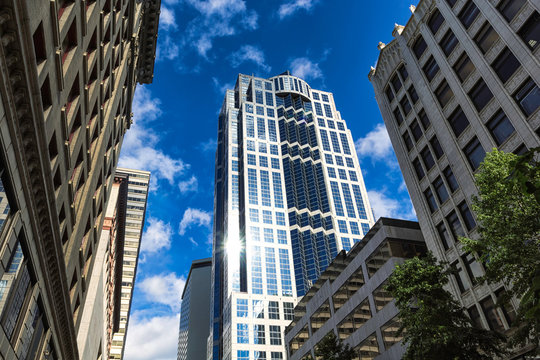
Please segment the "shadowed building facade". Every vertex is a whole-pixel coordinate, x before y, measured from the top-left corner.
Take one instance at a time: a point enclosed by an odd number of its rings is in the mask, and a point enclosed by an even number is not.
[[[1,179],[0,256],[0,356],[7,359],[77,359],[83,356],[77,344],[77,338],[88,297],[94,267],[103,265],[95,260],[109,197],[114,187],[115,171],[124,133],[129,129],[131,121],[131,105],[136,83],[148,83],[152,80],[160,1],[96,0],[1,0],[0,5],[0,171]],[[98,354],[96,359],[106,355]]]
[[[471,210],[471,198],[479,192],[473,179],[486,153],[495,147],[507,152],[521,153],[529,148],[540,146],[540,60],[540,2],[526,0],[423,0],[415,7],[411,6],[412,15],[406,26],[396,25],[393,34],[395,39],[388,44],[379,44],[380,54],[376,67],[371,69],[369,78],[374,87],[377,100],[423,232],[427,246],[438,258],[449,263],[457,269],[457,274],[451,280],[450,287],[454,294],[468,310],[469,315],[478,326],[500,331],[508,329],[515,315],[515,303],[505,308],[495,307],[496,299],[506,290],[500,285],[482,285],[476,279],[484,274],[483,266],[474,255],[463,251],[457,236],[478,237],[476,216]]]

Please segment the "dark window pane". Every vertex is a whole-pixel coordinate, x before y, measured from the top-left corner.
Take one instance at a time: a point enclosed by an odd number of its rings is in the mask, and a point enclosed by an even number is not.
[[[419,180],[421,180],[425,175],[424,171],[418,158],[417,158],[413,160],[413,166],[415,170],[415,172]]]
[[[448,84],[446,80],[443,80],[443,81],[436,90],[435,94],[442,108],[444,108],[453,97],[454,95]]]
[[[512,152],[516,155],[521,155],[519,156],[526,154],[524,153],[528,151],[527,145],[526,147],[525,144],[522,144]]]
[[[428,188],[424,193],[425,198],[432,213],[436,210],[437,210],[437,204],[434,197],[432,192],[430,188]]]
[[[410,112],[412,108],[410,103],[407,97],[405,96],[401,99],[400,103],[403,110],[406,116],[407,115],[410,113]]]
[[[423,108],[419,113],[419,118],[421,123],[425,130],[427,130],[428,129],[430,125],[430,121],[427,115]]]
[[[475,38],[476,43],[484,55],[499,38],[499,36],[488,21],[482,27]]]
[[[419,36],[417,40],[415,42],[413,46],[413,51],[417,59],[419,59],[427,48],[427,45],[425,41],[422,36]]]
[[[444,152],[436,136],[434,136],[430,141],[433,151],[437,159],[439,159],[443,156]]]
[[[503,312],[508,324],[511,326],[514,322],[516,318],[516,313],[511,303],[504,301],[505,300],[500,298],[505,296],[505,288],[501,288],[495,292],[495,295],[497,299],[497,304]]]
[[[397,75],[396,73],[391,80],[391,82],[393,86],[394,90],[396,93],[401,89],[402,85],[402,84],[400,80]]]
[[[474,21],[479,13],[479,10],[475,4],[472,0],[469,0],[462,9],[458,17],[465,28],[468,29],[470,26]]]
[[[483,311],[490,328],[491,329],[500,332],[504,331],[504,326],[493,300],[490,295],[480,302]]]
[[[455,262],[451,265],[456,271],[455,278],[457,282],[461,292],[462,293],[466,291],[470,288],[470,284],[466,274],[464,270],[461,266],[457,260],[456,262]]]
[[[411,124],[411,131],[416,142],[418,141],[423,134],[421,129],[416,120],[414,120]]]
[[[436,9],[434,13],[431,17],[428,22],[428,25],[430,29],[433,34],[436,34],[438,30],[444,21],[444,18],[440,13],[438,9]]]
[[[445,202],[449,197],[449,195],[443,181],[441,177],[438,177],[434,180],[433,185],[437,194],[438,199],[441,204]]]
[[[401,76],[403,81],[405,81],[408,77],[408,73],[404,65],[401,65],[398,70]]]
[[[530,78],[525,81],[525,83],[518,90],[514,95],[514,99],[518,104],[523,112],[527,117],[534,113],[540,105],[540,90],[537,84]]]
[[[398,124],[399,125],[403,122],[403,118],[399,109],[400,108],[396,108],[393,113],[394,113],[394,118],[395,116],[396,121]]]
[[[457,137],[468,127],[469,123],[469,122],[462,110],[459,106],[450,117],[448,120],[456,137]]]
[[[458,241],[458,236],[464,236],[464,232],[458,217],[454,210],[453,212],[452,210],[446,218],[448,224],[450,228],[452,234],[455,241]]]
[[[452,193],[456,191],[459,187],[459,185],[450,167],[449,166],[443,170],[443,174],[445,177],[447,183]]]
[[[458,43],[458,41],[452,30],[448,30],[447,32],[442,39],[440,43],[441,48],[446,56],[449,56]]]
[[[466,78],[475,70],[475,66],[474,65],[466,53],[465,54],[464,52],[455,64],[453,68],[461,82],[465,81]]]
[[[417,93],[413,85],[411,85],[408,90],[409,95],[413,103],[416,104],[419,98]]]
[[[439,71],[439,67],[433,56],[431,56],[426,63],[423,68],[423,70],[429,82],[430,81],[431,81]]]
[[[457,1],[458,0],[446,0],[446,1],[450,7],[453,7]]]
[[[492,66],[501,81],[504,83],[514,74],[521,64],[511,51],[506,47],[500,54],[497,59],[493,62]]]
[[[465,201],[458,205],[459,210],[466,227],[469,231],[476,227],[476,223],[472,214]]]
[[[437,230],[441,241],[445,250],[447,250],[451,247],[453,242],[443,222],[442,222],[437,225]]]
[[[486,125],[498,146],[502,144],[509,136],[513,134],[515,130],[505,113],[500,109],[487,123]]]
[[[465,147],[463,150],[468,159],[469,162],[474,171],[479,167],[485,156],[485,152],[483,148],[478,139],[475,136]]]
[[[530,49],[535,50],[540,40],[540,14],[535,11],[518,32],[519,35]]]
[[[480,316],[480,313],[476,305],[474,305],[467,309],[467,311],[472,322],[475,327],[480,329],[483,328]]]
[[[481,78],[474,86],[469,92],[468,94],[472,101],[476,109],[480,112],[489,102],[493,97],[492,93],[483,79]]]
[[[502,16],[509,22],[511,22],[515,16],[523,6],[525,4],[526,0],[502,0],[498,6],[498,8]]]
[[[387,86],[386,90],[385,91],[387,98],[389,102],[392,102],[393,98],[394,100],[394,95],[392,90],[390,86]]]
[[[435,162],[431,153],[431,152],[427,146],[421,151],[421,156],[425,166],[428,171],[435,165]]]
[[[407,149],[409,151],[413,148],[413,144],[410,136],[407,130],[402,136]]]

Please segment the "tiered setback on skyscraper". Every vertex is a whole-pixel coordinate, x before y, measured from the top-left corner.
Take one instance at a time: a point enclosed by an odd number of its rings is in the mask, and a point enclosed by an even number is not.
[[[219,116],[218,145],[216,156],[212,285],[212,318],[207,353],[210,360],[285,359],[283,330],[292,319],[296,297],[304,295],[342,249],[348,250],[367,233],[374,222],[351,134],[336,107],[331,93],[311,89],[306,82],[286,72],[269,80],[240,74],[234,90],[228,90]]]
[[[380,355],[379,359],[400,359],[406,348],[401,344],[402,337],[395,334],[400,326],[397,309],[390,294],[385,289],[386,281],[393,271],[396,265],[403,263],[405,259],[425,254],[426,249],[418,222],[384,218],[380,218],[366,236],[347,253],[344,251],[340,253],[294,309],[294,320],[286,329],[285,339],[290,360],[303,359],[310,355],[315,359],[314,351],[318,343],[329,333],[333,332],[355,351],[355,360],[372,359]]]
[[[2,75],[0,83],[0,166],[3,212],[0,224],[0,357],[8,359],[78,359],[83,354],[78,350],[77,336],[90,292],[89,286],[96,261],[108,198],[114,186],[115,170],[123,136],[131,121],[131,104],[136,82],[150,82],[152,78],[160,0],[135,1],[129,0],[0,0],[0,67]],[[96,357],[106,357],[103,352]]]
[[[389,45],[379,44],[381,51],[376,67],[370,71],[369,77],[375,89],[376,97],[408,188],[428,247],[438,258],[448,262],[458,270],[450,285],[454,293],[468,309],[469,314],[477,325],[496,330],[507,330],[515,314],[512,308],[496,308],[494,304],[499,296],[505,291],[504,287],[479,285],[476,280],[485,271],[474,255],[463,251],[457,237],[462,235],[478,237],[475,215],[470,209],[472,196],[478,192],[473,177],[486,153],[495,147],[508,152],[521,153],[528,148],[540,146],[540,88],[540,2],[524,0],[422,0],[416,8],[411,7],[413,14],[405,27],[396,25],[393,34],[395,38]]]

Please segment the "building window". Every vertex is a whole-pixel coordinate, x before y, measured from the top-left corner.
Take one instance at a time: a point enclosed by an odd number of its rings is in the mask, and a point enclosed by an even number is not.
[[[517,33],[531,50],[535,50],[537,47],[540,40],[540,14],[536,10],[520,29]]]
[[[337,325],[337,328],[340,339],[344,340],[350,336],[355,330],[363,326],[372,316],[368,298],[366,298]]]
[[[456,191],[459,187],[459,185],[450,167],[448,166],[443,170],[443,174],[448,185],[452,193]]]
[[[408,151],[410,151],[413,147],[413,143],[409,134],[407,130],[406,130],[404,134],[402,136],[404,142]]]
[[[438,72],[439,71],[439,67],[433,56],[431,56],[426,63],[423,68],[423,71],[427,79],[427,80],[431,82]]]
[[[431,152],[427,146],[421,151],[421,156],[424,164],[427,170],[429,171],[435,164],[435,162],[431,153]]]
[[[480,305],[487,321],[490,329],[500,332],[504,332],[504,325],[501,318],[499,313],[491,296],[489,296],[480,301]]]
[[[414,105],[415,104],[416,104],[419,98],[419,97],[413,85],[411,85],[408,90],[408,93]]]
[[[430,188],[428,187],[429,188],[424,191],[424,195],[430,209],[431,213],[432,213],[437,210],[438,207],[432,192]]]
[[[403,110],[406,116],[407,115],[411,112],[412,107],[407,97],[405,96],[401,99],[400,103]]]
[[[484,274],[480,264],[476,261],[476,259],[472,253],[468,253],[463,255],[462,254],[461,258],[464,264],[468,274],[473,284],[473,285],[477,283],[477,279],[483,276]]]
[[[454,6],[457,1],[458,0],[446,0],[446,1],[451,8]]]
[[[464,270],[458,261],[455,261],[451,266],[455,271],[454,275],[459,288],[461,292],[462,293],[470,289],[470,284],[466,274]]]
[[[403,121],[403,117],[399,109],[399,108],[396,107],[393,113],[397,123],[400,126]]]
[[[269,326],[270,332],[270,345],[280,345],[282,344],[281,337],[281,333],[280,326],[275,326],[271,325]]]
[[[487,53],[487,52],[500,37],[487,20],[486,22],[479,31],[475,37],[475,41],[478,46],[483,54]]]
[[[448,191],[447,190],[441,177],[439,176],[434,180],[433,185],[437,194],[438,199],[441,204],[445,202],[449,197]]]
[[[462,227],[458,217],[455,211],[451,211],[447,217],[446,218],[448,224],[450,228],[452,234],[455,241],[458,241],[458,237],[460,236],[464,236],[465,235]]]
[[[511,303],[503,302],[500,307],[506,319],[507,323],[511,326],[514,322],[516,319],[516,313]],[[495,290],[495,295],[498,301],[499,301],[500,298],[504,296],[505,292],[504,286],[496,291]]]
[[[237,350],[237,360],[249,360],[249,351],[247,350]]]
[[[408,73],[404,65],[402,64],[398,69],[399,74],[400,74],[403,81],[405,81],[408,77]]]
[[[325,324],[330,318],[331,317],[329,301],[327,299],[310,318],[312,333],[313,334]]]
[[[466,53],[464,52],[461,56],[456,62],[453,68],[461,82],[464,82],[468,77],[471,73],[475,71],[475,67],[474,65]]]
[[[373,297],[375,304],[376,310],[378,311],[382,310],[385,306],[393,300],[393,298],[390,292],[386,290],[387,282],[388,281],[384,281],[382,284],[373,291]]]
[[[421,109],[421,110],[418,115],[421,123],[425,130],[427,130],[428,129],[430,125],[430,121],[424,109]]]
[[[479,10],[475,4],[472,0],[469,0],[463,7],[461,11],[458,16],[459,19],[465,28],[466,29],[468,29],[474,21],[478,15],[479,14]]]
[[[528,78],[523,85],[519,88],[517,92],[513,95],[514,99],[520,107],[525,116],[528,117],[535,112],[540,105],[540,90],[537,84],[530,78]]]
[[[391,103],[394,98],[394,94],[390,86],[387,86],[385,92],[386,95],[389,102]],[[324,127],[324,123],[323,124],[322,126]],[[319,120],[321,120],[320,118]],[[322,121],[324,122],[324,120]]]
[[[415,158],[412,163],[413,163],[413,166],[418,179],[419,180],[421,180],[425,175],[424,171],[418,158]]]
[[[356,347],[354,348],[355,354],[359,354],[361,359],[374,359],[380,354],[379,349],[377,338],[375,332]]]
[[[465,146],[463,150],[474,172],[478,168],[485,157],[485,151],[476,136]]]
[[[483,327],[480,316],[480,313],[476,305],[474,305],[467,309],[467,311],[469,316],[473,324],[476,328],[482,329]]]
[[[437,8],[431,17],[428,22],[428,26],[433,34],[435,35],[438,31],[441,26],[444,22],[444,18],[441,14]]]
[[[237,317],[248,317],[248,300],[246,299],[237,299]]]
[[[516,15],[526,2],[526,0],[502,0],[497,7],[502,16],[509,22],[511,22]]]
[[[499,146],[503,143],[513,134],[515,130],[503,110],[499,110],[487,123],[486,125],[495,141],[495,143]]]
[[[415,119],[411,124],[411,131],[416,142],[421,138],[423,134],[421,129],[417,121]]]
[[[417,59],[421,59],[420,58],[425,51],[427,47],[427,45],[425,41],[422,36],[419,36],[415,42],[413,46],[413,51]]]
[[[263,325],[258,324],[254,324],[253,327],[254,342],[253,343],[257,345],[264,345],[265,343],[265,326]]]
[[[437,159],[440,159],[444,154],[444,152],[436,136],[432,136],[434,137],[430,140],[430,143]]]
[[[439,44],[444,53],[447,57],[450,55],[458,43],[458,40],[453,32],[449,29],[441,40]]]
[[[283,353],[281,352],[271,352],[271,359],[269,360],[283,360]]]
[[[521,64],[507,46],[500,54],[495,61],[491,65],[499,78],[505,84],[509,79],[517,70]]]
[[[461,108],[462,107],[458,107],[452,114],[449,118],[448,121],[456,137],[459,137],[464,130],[469,126],[469,122]]]
[[[262,300],[254,300],[252,301],[253,309],[253,318],[257,318],[262,319],[264,318],[264,301]],[[260,249],[259,252],[260,254]]]
[[[397,335],[398,331],[401,326],[401,324],[397,316],[391,320],[386,323],[381,329],[381,333],[383,340],[385,349],[389,349],[395,344],[399,342],[403,339],[403,334]]]
[[[279,321],[279,303],[275,301],[270,301],[268,307],[268,313],[269,319],[278,319]]]
[[[459,210],[462,218],[468,231],[469,231],[476,227],[476,223],[473,216],[471,211],[469,209],[466,202],[464,201],[458,205]]]
[[[391,79],[391,83],[393,87],[396,94],[397,94],[400,89],[401,89],[402,85],[402,84],[397,74],[394,74],[393,78]]]
[[[242,344],[248,344],[249,342],[249,335],[248,324],[242,324],[238,323],[237,326],[237,343]]]
[[[442,108],[444,108],[453,97],[454,95],[448,84],[446,80],[443,80],[437,89],[436,88],[435,94]]]
[[[468,94],[478,112],[480,112],[489,102],[493,97],[492,93],[485,82],[481,77],[480,79],[469,92]]]
[[[453,242],[452,242],[449,234],[443,222],[442,222],[437,225],[437,227],[438,235],[445,250],[447,250],[451,247]]]
[[[294,318],[294,304],[289,302],[285,302],[283,303],[284,311],[284,320],[293,320]]]

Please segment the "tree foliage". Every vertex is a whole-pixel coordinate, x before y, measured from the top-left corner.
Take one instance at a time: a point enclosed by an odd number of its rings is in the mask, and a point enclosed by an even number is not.
[[[454,270],[436,261],[433,254],[429,253],[423,258],[413,258],[396,267],[388,281],[387,290],[391,293],[400,312],[401,326],[397,334],[404,334],[404,340],[408,345],[404,359],[438,359],[442,360],[469,359],[489,359],[503,354],[502,347],[504,339],[500,334],[487,330],[475,328],[462,307],[444,287],[449,282],[448,277]]]
[[[495,149],[486,155],[482,168],[475,176],[480,196],[474,198],[472,207],[477,216],[479,239],[461,239],[467,250],[477,252],[486,270],[485,280],[489,283],[503,282],[511,289],[504,302],[514,295],[520,300],[520,306],[518,310],[515,333],[511,340],[511,345],[522,344],[529,339],[533,339],[538,347],[540,336],[540,165],[534,158],[535,152],[539,152],[540,148],[530,150],[524,157],[502,152]]]
[[[329,332],[317,345],[315,351],[315,355],[317,359],[332,360],[351,360],[355,358],[355,354],[353,349],[348,345],[343,344],[342,340],[336,337],[336,336],[333,332]],[[311,360],[311,356],[304,358],[307,360]]]

